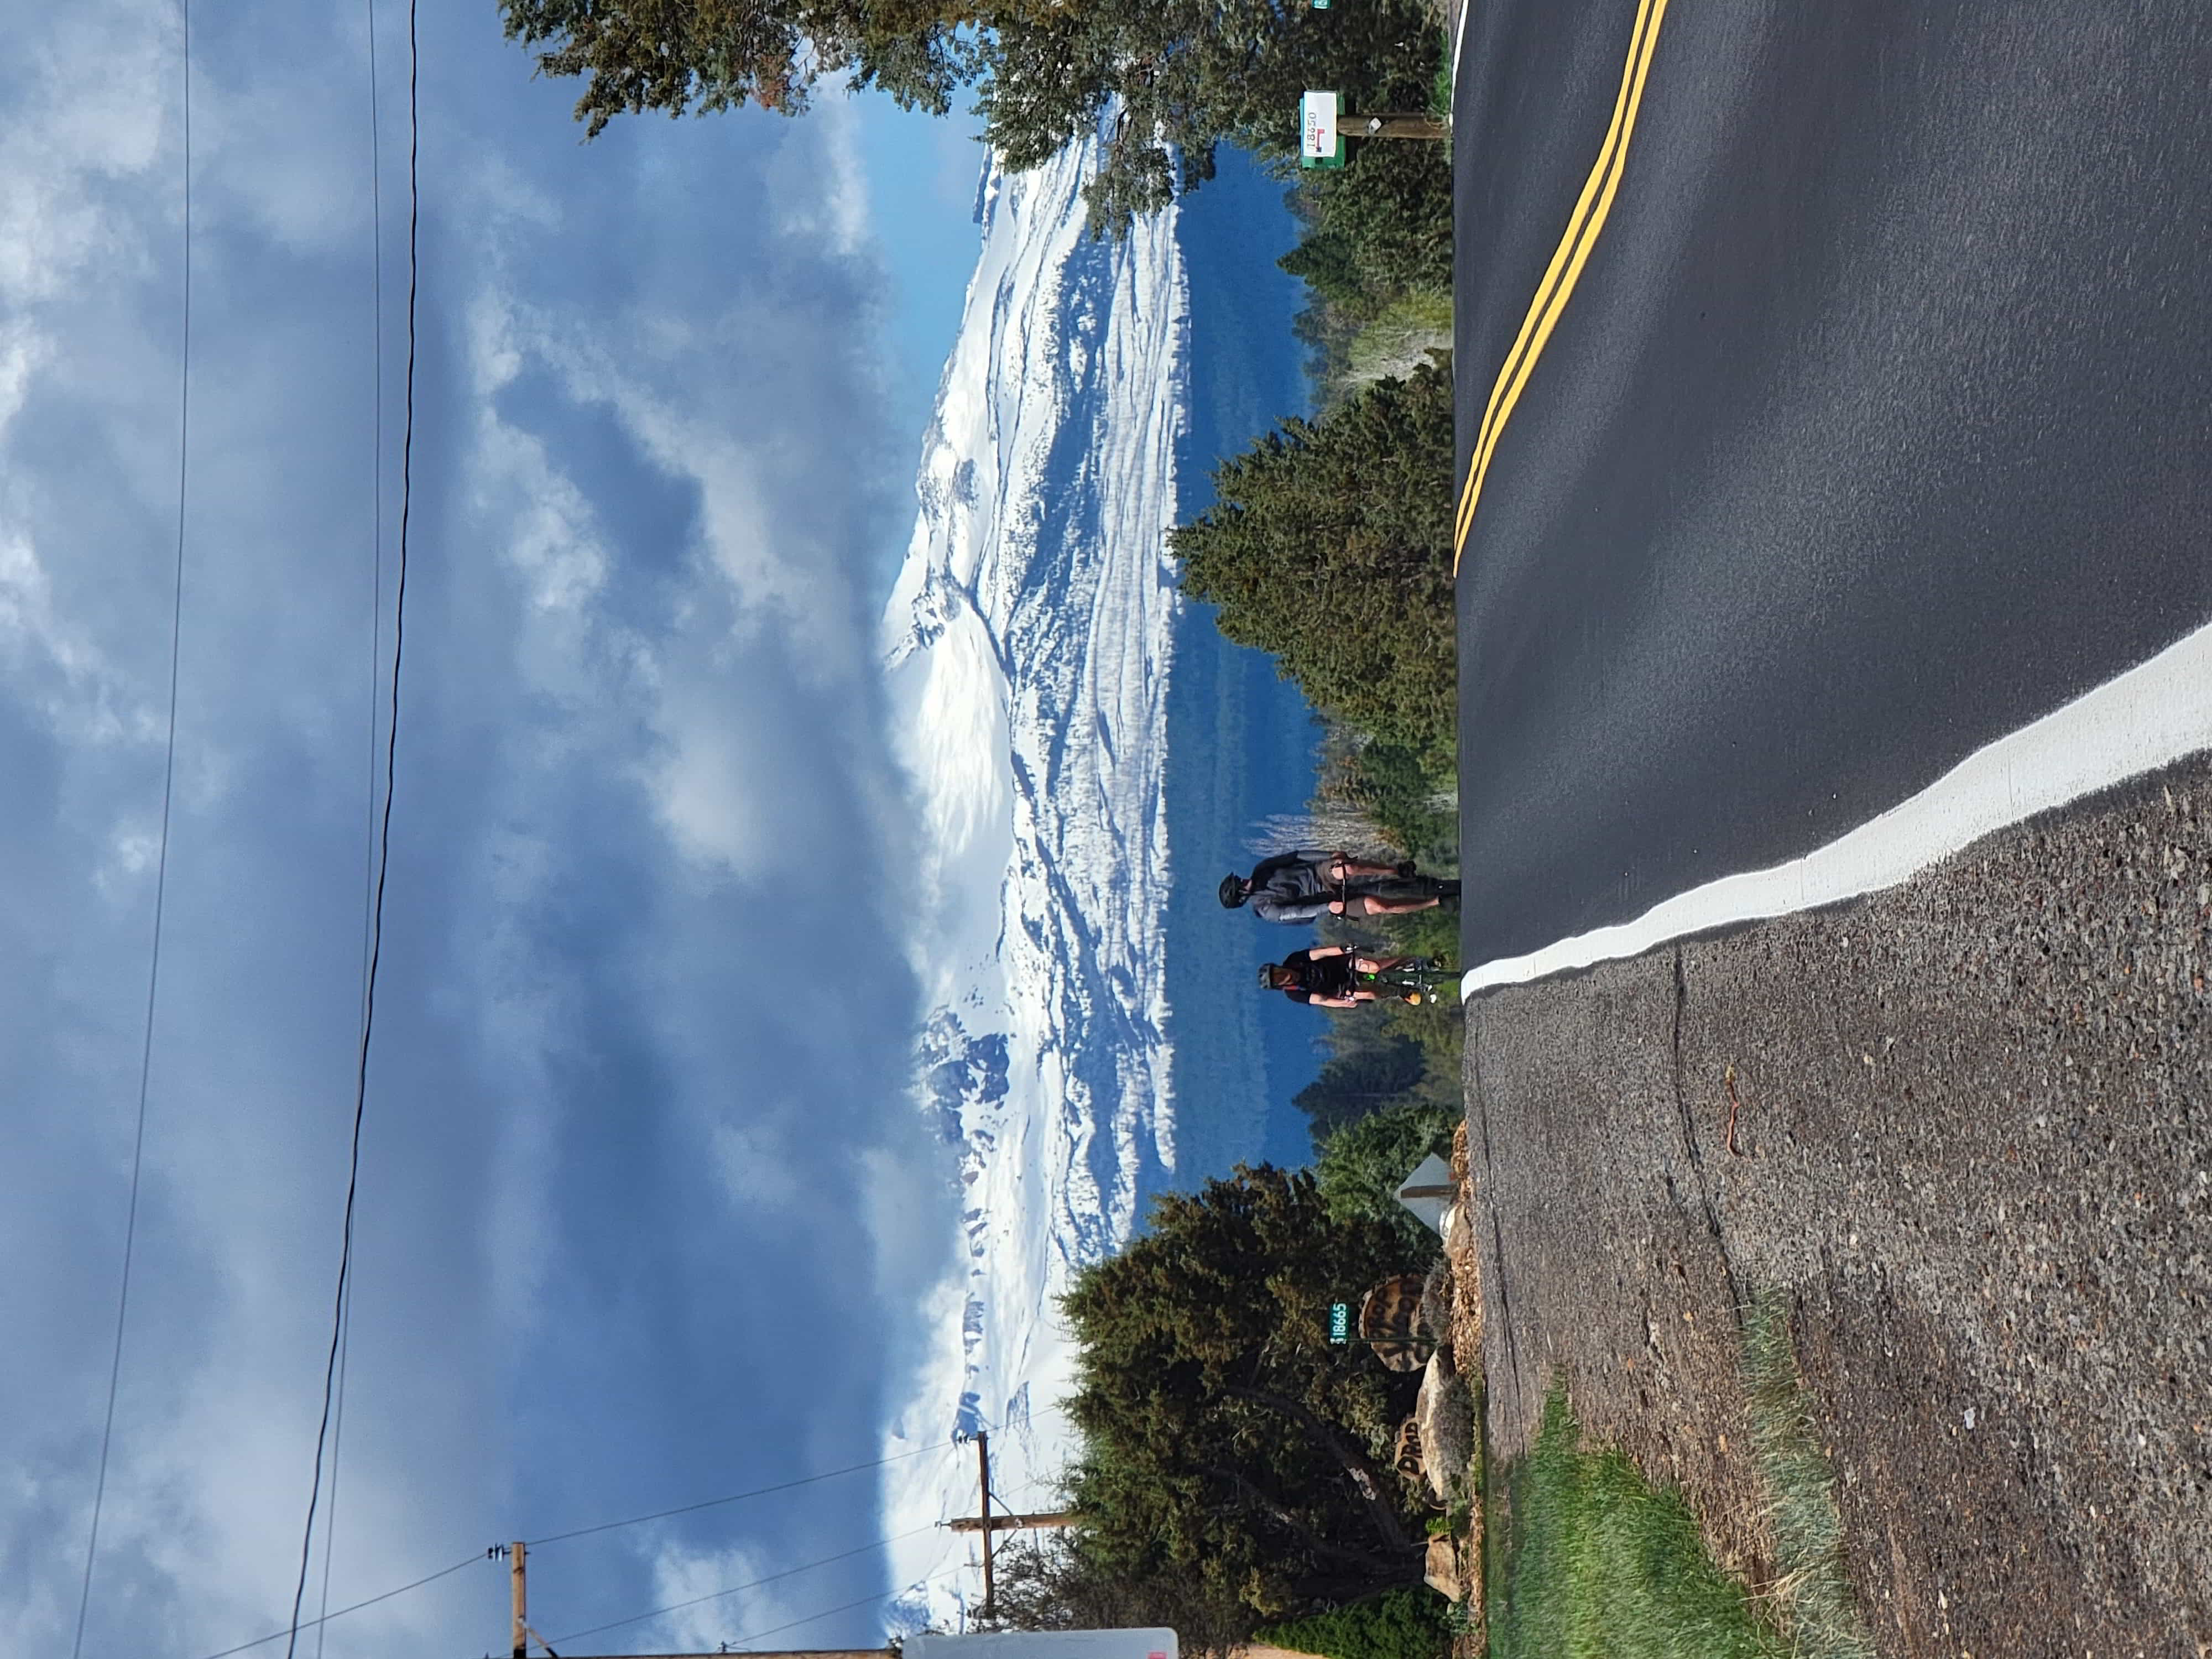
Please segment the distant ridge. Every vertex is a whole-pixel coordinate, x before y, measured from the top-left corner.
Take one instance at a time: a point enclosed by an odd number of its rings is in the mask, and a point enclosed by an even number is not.
[[[916,966],[928,1009],[915,1060],[915,1104],[959,1153],[959,1191],[946,1194],[947,1225],[960,1228],[963,1271],[941,1289],[933,1349],[917,1358],[908,1400],[887,1432],[890,1452],[988,1427],[999,1496],[1012,1503],[1060,1471],[1066,1428],[1049,1406],[1066,1391],[1072,1357],[1052,1311],[1073,1269],[1118,1249],[1137,1225],[1141,1195],[1172,1175],[1176,1158],[1163,943],[1167,870],[1167,695],[1180,601],[1164,544],[1177,510],[1176,452],[1186,419],[1188,295],[1173,210],[1142,221],[1122,242],[1090,240],[1080,190],[1097,161],[1089,140],[1028,173],[987,167],[976,198],[981,252],[922,448],[916,530],[884,617],[884,665],[917,808]],[[951,1455],[902,1464],[884,1495],[888,1534],[973,1509],[973,1459]],[[941,1533],[894,1552],[893,1583],[943,1575],[898,1611],[902,1622],[957,1626],[964,1607],[966,1540]]]

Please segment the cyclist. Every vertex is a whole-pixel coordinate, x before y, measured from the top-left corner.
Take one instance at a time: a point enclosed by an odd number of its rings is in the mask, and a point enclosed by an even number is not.
[[[1392,865],[1357,860],[1342,850],[1299,849],[1263,860],[1249,877],[1231,873],[1219,884],[1218,898],[1225,908],[1237,908],[1249,902],[1255,915],[1267,921],[1295,925],[1312,922],[1323,915],[1366,916],[1408,913],[1442,905],[1457,907],[1460,882],[1419,875],[1412,860]]]
[[[1362,977],[1386,972],[1419,959],[1407,956],[1382,957],[1363,953],[1348,945],[1318,946],[1290,953],[1282,963],[1262,964],[1258,980],[1262,989],[1279,990],[1294,1001],[1329,1008],[1348,1008],[1386,996],[1395,1000],[1405,997],[1406,992],[1395,987],[1377,988],[1372,980]]]

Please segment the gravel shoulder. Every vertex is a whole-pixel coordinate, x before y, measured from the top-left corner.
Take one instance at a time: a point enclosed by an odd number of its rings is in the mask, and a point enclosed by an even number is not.
[[[1468,1151],[1482,1299],[1489,1455],[1508,1462],[1534,1440],[1547,1389],[1565,1383],[1589,1432],[1622,1443],[1652,1476],[1679,1484],[1698,1510],[1723,1560],[1759,1584],[1771,1579],[1772,1544],[1743,1429],[1736,1314],[1753,1291],[1780,1292],[1838,1482],[1850,1573],[1880,1650],[1893,1655],[2203,1655],[2212,1650],[2212,759],[2203,758],[1998,836],[1888,893],[1475,1000],[1468,1009]]]

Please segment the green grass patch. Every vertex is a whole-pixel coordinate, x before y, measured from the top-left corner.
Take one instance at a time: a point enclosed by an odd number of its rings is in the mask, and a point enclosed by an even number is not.
[[[1743,1586],[1722,1570],[1706,1550],[1694,1515],[1678,1492],[1650,1486],[1619,1448],[1589,1449],[1562,1391],[1548,1400],[1540,1437],[1531,1454],[1503,1476],[1508,1500],[1501,1536],[1491,1553],[1489,1615],[1492,1659],[1785,1659],[1791,1649],[1781,1632],[1760,1613]]]
[[[1833,1477],[1815,1432],[1779,1298],[1768,1294],[1755,1297],[1744,1319],[1742,1369],[1747,1394],[1751,1444],[1767,1492],[1780,1576],[1770,1592],[1774,1608],[1787,1626],[1798,1659],[1872,1659],[1874,1649],[1857,1613],[1843,1565],[1841,1520],[1833,1497]]]
[[[1820,1448],[1779,1297],[1761,1294],[1745,1312],[1741,1362],[1747,1396],[1750,1443],[1769,1507],[1779,1577],[1756,1595],[1711,1559],[1693,1513],[1678,1492],[1650,1486],[1619,1448],[1587,1448],[1563,1392],[1550,1397],[1536,1446],[1527,1459],[1494,1476],[1493,1494],[1504,1498],[1487,1560],[1493,1659],[1874,1659],[1874,1650],[1845,1575],[1832,1472]]]

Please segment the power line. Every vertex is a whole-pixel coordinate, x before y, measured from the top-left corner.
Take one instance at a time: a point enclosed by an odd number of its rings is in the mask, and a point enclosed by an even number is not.
[[[875,1468],[941,1448],[921,1447],[867,1464],[854,1465],[772,1486],[759,1488],[665,1510],[577,1529],[534,1540],[524,1540],[526,1547],[535,1548],[545,1544],[599,1533],[790,1489]],[[208,1656],[203,1659],[223,1659],[296,1632],[321,1626],[346,1614],[393,1598],[458,1571],[461,1568],[499,1553],[499,1547],[494,1547],[494,1550],[469,1557],[404,1585],[289,1627]],[[781,1577],[879,1547],[934,1528],[936,1522],[928,1527],[921,1528],[838,1556],[827,1558],[758,1582],[773,1582],[773,1577]],[[732,1590],[716,1592],[716,1595],[731,1594],[752,1586],[739,1586]],[[637,1616],[641,1619],[655,1616],[650,1613]],[[574,1639],[574,1634],[568,1638],[556,1639]],[[679,1605],[689,1606],[696,1603],[687,1602]],[[700,1600],[715,1599],[712,1595]],[[599,1629],[613,1628],[611,1625]]]
[[[909,1593],[960,1569],[943,1569],[907,1585],[854,1600],[825,1610],[735,1638],[731,1644],[732,1653],[741,1651],[743,1644],[761,1639],[859,1607]]]
[[[525,1540],[526,1547],[534,1549],[543,1546],[791,1490],[849,1474],[873,1469],[940,1449],[932,1446],[923,1446],[873,1461],[654,1512]]]
[[[295,1636],[300,1630],[315,1627],[426,1585],[488,1559],[481,1551],[411,1583],[330,1613],[303,1625],[296,1624],[264,1636],[203,1656],[203,1659],[225,1659],[288,1636]]]
[[[365,799],[364,871],[361,972],[365,1019],[371,954],[378,790],[376,702],[381,678],[381,586],[383,384],[384,380],[381,203],[381,155],[375,0],[366,0],[367,55],[371,174],[372,444],[371,489],[372,519],[371,645]],[[324,1548],[316,1644],[317,1659],[323,1656],[338,1510],[340,1468],[354,1296],[349,1283],[342,1307],[337,1397],[331,1431],[331,1480],[328,1516],[324,1529]]]
[[[641,1622],[766,1585],[819,1567],[861,1555],[936,1529],[937,1523],[933,1522],[900,1534],[707,1595],[552,1638],[562,1644],[625,1626]]]
[[[385,783],[379,833],[374,890],[370,910],[370,945],[356,1071],[356,1091],[342,1231],[341,1254],[311,1489],[286,1658],[293,1659],[311,1556],[315,1514],[320,1491],[325,1444],[330,1424],[347,1302],[368,1079],[388,866],[400,706],[411,499],[411,453],[414,429],[419,273],[419,59],[416,0],[408,0],[409,236],[401,494],[392,674],[385,754]]]
[[[183,198],[178,496],[167,732],[152,936],[124,1250],[112,1362],[72,1656],[82,1655],[112,1435],[135,1247],[166,899],[166,872],[173,802],[188,476],[191,325],[191,168],[190,0],[180,0],[182,83]]]

